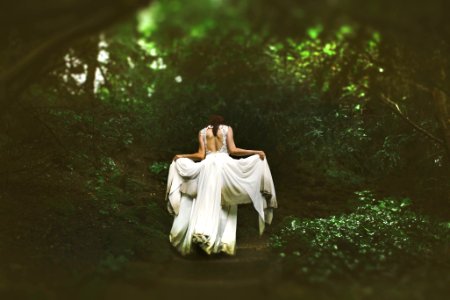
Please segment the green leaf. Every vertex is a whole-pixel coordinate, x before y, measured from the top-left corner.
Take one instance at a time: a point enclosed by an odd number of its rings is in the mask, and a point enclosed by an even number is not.
[[[321,25],[316,25],[318,26],[308,28],[307,31],[308,36],[312,39],[317,39],[320,34],[323,30],[323,26]]]

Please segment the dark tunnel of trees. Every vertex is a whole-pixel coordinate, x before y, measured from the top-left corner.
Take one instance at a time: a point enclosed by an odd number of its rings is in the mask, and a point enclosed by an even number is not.
[[[293,0],[208,0],[189,1],[107,0],[19,0],[0,4],[0,258],[0,292],[9,295],[40,295],[52,299],[77,287],[78,295],[94,293],[118,279],[110,274],[131,274],[130,265],[135,261],[147,263],[146,279],[157,281],[160,270],[173,256],[166,239],[171,217],[165,211],[164,195],[167,169],[174,154],[196,151],[197,131],[204,126],[210,113],[220,113],[235,130],[236,143],[245,148],[264,149],[271,165],[280,204],[268,244],[284,275],[301,285],[322,282],[357,273],[367,275],[366,280],[404,277],[403,296],[396,295],[386,282],[373,288],[386,297],[405,299],[421,297],[428,290],[438,298],[448,282],[450,211],[450,22],[447,15],[450,2],[442,0],[419,1]],[[255,233],[253,219],[244,215],[238,234],[244,240]],[[98,278],[98,290],[83,282],[83,278]],[[355,296],[336,288],[337,297],[347,298]]]

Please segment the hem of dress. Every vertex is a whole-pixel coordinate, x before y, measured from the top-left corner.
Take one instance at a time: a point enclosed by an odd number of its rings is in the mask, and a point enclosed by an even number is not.
[[[213,245],[211,244],[209,236],[199,233],[196,233],[192,234],[192,242],[196,244],[205,252],[209,255],[223,253],[229,255],[235,255],[235,246],[227,243],[223,243],[221,242],[218,248],[218,251],[213,251]]]

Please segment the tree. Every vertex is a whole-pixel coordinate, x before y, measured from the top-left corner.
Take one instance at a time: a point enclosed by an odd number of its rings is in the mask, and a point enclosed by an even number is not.
[[[3,114],[11,104],[17,101],[19,94],[44,71],[53,57],[54,53],[79,37],[94,33],[112,24],[134,12],[140,7],[149,3],[149,0],[107,1],[103,0],[94,2],[88,1],[72,1],[61,3],[55,0],[48,0],[44,2],[31,2],[25,3],[18,1],[12,3],[2,11],[1,19],[5,22],[1,33],[5,38],[4,45],[9,46],[0,53],[5,57],[15,56],[15,60],[3,61],[2,67],[4,70],[0,76],[0,104]],[[35,25],[44,20],[48,25],[44,27]],[[12,46],[18,44],[16,40],[20,41],[20,47]]]

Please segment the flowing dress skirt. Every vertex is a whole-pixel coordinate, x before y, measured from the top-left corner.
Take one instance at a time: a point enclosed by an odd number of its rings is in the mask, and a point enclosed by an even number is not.
[[[192,252],[192,244],[197,243],[207,254],[223,252],[231,255],[235,254],[237,217],[237,205],[251,203],[257,212],[259,220],[260,234],[264,231],[265,223],[270,224],[272,220],[272,211],[277,205],[274,186],[267,159],[261,160],[257,154],[241,159],[234,159],[226,153],[220,152],[208,153],[204,160],[196,163],[186,158],[181,158],[175,161],[170,165],[166,196],[169,211],[175,216],[169,238],[171,243],[181,254],[185,255]]]

